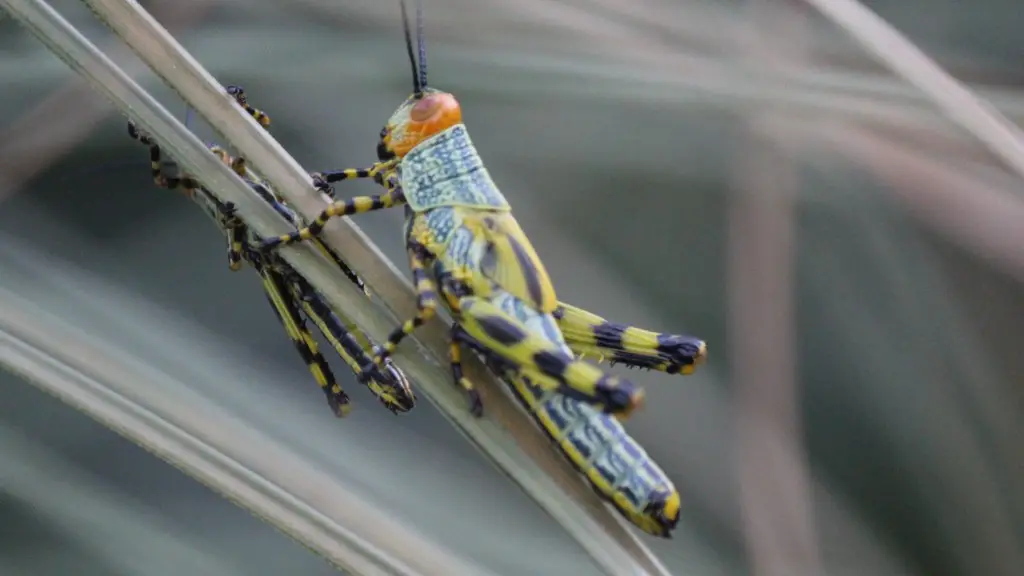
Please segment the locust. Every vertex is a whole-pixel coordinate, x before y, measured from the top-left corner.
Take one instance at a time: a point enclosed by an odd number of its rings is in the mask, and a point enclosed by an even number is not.
[[[227,260],[231,271],[239,271],[246,263],[259,274],[265,295],[288,336],[317,383],[326,395],[329,406],[336,416],[343,417],[350,412],[352,403],[348,393],[340,386],[307,325],[307,320],[313,323],[331,346],[351,369],[357,373],[369,364],[379,348],[351,321],[343,322],[320,294],[281,257],[258,250],[262,240],[237,214],[234,204],[222,202],[190,175],[170,176],[164,173],[161,151],[155,140],[128,123],[129,136],[149,147],[152,178],[157,186],[182,192],[202,208],[224,234],[227,241]],[[362,380],[381,403],[394,414],[407,412],[414,407],[416,398],[409,380],[393,362],[388,361]],[[221,145],[209,144],[210,151],[242,177],[259,197],[293,225],[301,225],[301,219],[241,157],[232,157]],[[271,119],[264,112],[249,105],[244,89],[238,86],[228,86],[227,93],[258,122],[266,128]],[[365,284],[337,254],[321,243],[316,243],[317,248],[334,261],[349,279],[369,297]]]
[[[479,417],[483,410],[478,391],[462,374],[461,355],[463,346],[478,354],[507,387],[561,452],[589,482],[593,489],[632,523],[649,534],[668,538],[679,521],[681,497],[670,479],[619,422],[640,405],[643,391],[587,362],[583,358],[674,374],[691,374],[707,357],[707,344],[697,337],[660,333],[615,322],[558,300],[546,269],[483,164],[463,124],[461,107],[453,94],[428,87],[422,8],[417,4],[415,49],[404,0],[401,7],[406,49],[412,68],[413,92],[391,116],[379,134],[376,162],[365,168],[311,173],[312,183],[322,188],[344,180],[368,178],[385,188],[383,193],[332,202],[313,222],[286,235],[264,240],[262,251],[297,242],[315,240],[330,219],[400,206],[405,208],[404,236],[417,298],[417,314],[393,331],[364,373],[388,359],[400,342],[444,306],[452,317],[450,357],[453,380],[468,393],[471,411]]]
[[[624,420],[642,404],[644,393],[638,386],[577,357],[570,346],[603,351],[621,363],[688,374],[706,355],[706,344],[697,338],[659,335],[645,330],[610,324],[587,312],[559,303],[550,276],[483,163],[462,120],[462,109],[454,95],[427,86],[426,50],[422,32],[422,8],[417,5],[417,61],[404,0],[402,12],[407,51],[413,74],[413,93],[394,112],[381,131],[377,147],[378,161],[366,168],[313,173],[312,180],[318,188],[348,179],[370,178],[385,188],[385,193],[332,202],[312,223],[280,237],[265,239],[261,249],[268,252],[279,246],[315,238],[330,219],[401,206],[405,206],[405,245],[416,293],[416,314],[391,333],[369,366],[361,368],[360,377],[367,378],[374,366],[380,366],[406,337],[433,317],[443,301],[462,332],[510,364],[537,386],[598,407]],[[537,332],[500,306],[504,302],[526,307],[546,317],[559,316],[567,327],[572,327],[577,340],[564,343],[565,335]],[[474,414],[482,414],[482,403],[474,385],[462,375],[458,339],[452,338],[450,357],[454,381],[467,391]]]

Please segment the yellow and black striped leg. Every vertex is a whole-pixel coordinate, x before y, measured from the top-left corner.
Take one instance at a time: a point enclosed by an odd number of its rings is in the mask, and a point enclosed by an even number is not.
[[[347,394],[336,381],[328,364],[319,351],[316,343],[305,324],[298,307],[285,286],[284,280],[276,273],[262,266],[258,268],[262,278],[266,295],[293,344],[307,365],[314,378],[325,393],[329,404],[336,416],[344,418],[351,410],[351,402]]]
[[[230,270],[237,271],[241,269],[242,265],[244,244],[246,239],[247,230],[245,226],[238,218],[234,216],[234,205],[229,203],[225,207],[225,228],[227,232],[228,242],[227,256]]]
[[[632,326],[611,322],[597,315],[565,303],[560,302],[554,315],[567,344],[574,353],[581,356],[592,355],[613,364],[620,363],[633,368],[651,369],[672,374],[691,374],[697,366],[706,360],[707,348],[703,340],[690,336],[658,333]]]
[[[470,338],[488,353],[501,359],[542,389],[554,391],[581,402],[597,406],[621,419],[625,419],[644,402],[643,390],[631,382],[604,371],[593,365],[578,359],[568,350],[544,337],[531,332],[521,321],[486,299],[468,295],[459,301],[460,312],[458,322]]]
[[[163,174],[161,152],[159,145],[148,135],[138,130],[134,123],[128,122],[128,128],[129,136],[147,146],[150,152],[151,173],[155,184],[159,187],[172,190],[181,189],[187,196],[192,197],[201,185],[195,179],[189,176],[171,177]]]
[[[313,177],[321,179],[328,184],[336,183],[348,179],[365,179],[370,178],[380,183],[378,176],[388,169],[395,165],[395,161],[388,161],[384,162],[378,162],[367,168],[357,169],[352,168],[313,173]]]
[[[313,289],[304,280],[300,279],[293,283],[293,293],[306,315],[319,329],[339,355],[352,369],[357,374],[364,365],[370,365],[371,356],[376,350],[367,340],[366,347],[359,341],[359,336],[366,338],[355,326],[345,327],[339,318]],[[401,370],[388,361],[382,369],[374,371],[374,376],[366,383],[371,392],[393,413],[407,412],[414,407],[416,400],[411,384]]]
[[[311,178],[316,189],[327,194],[331,197],[335,197],[334,188],[330,185],[344,180],[368,178],[379,184],[384,185],[383,176],[387,170],[395,165],[395,161],[377,162],[368,168],[357,169],[353,168],[311,173]],[[394,187],[386,185],[387,191],[392,191]],[[397,177],[395,176],[388,180],[397,182]]]
[[[271,122],[269,117],[261,110],[254,108],[248,104],[244,89],[240,86],[234,85],[226,87],[228,94],[234,97],[237,103],[247,111],[259,124],[265,128],[269,126]]]
[[[282,245],[286,245],[316,237],[331,218],[346,216],[394,207],[405,202],[404,198],[399,191],[389,191],[380,195],[362,196],[343,201],[339,201],[331,204],[309,226],[279,237],[265,239],[261,245],[261,250],[270,250]]]
[[[417,298],[416,306],[417,310],[414,317],[406,321],[389,335],[387,340],[373,358],[373,366],[369,366],[361,370],[360,379],[363,380],[369,377],[374,366],[381,367],[386,359],[393,353],[404,338],[411,334],[435,315],[439,298],[436,286],[429,274],[427,257],[422,249],[416,246],[410,246],[408,250],[409,262]]]
[[[247,177],[247,163],[243,157],[238,156],[238,157],[231,158],[229,164],[233,171],[241,177]]]
[[[482,417],[483,413],[483,403],[480,394],[471,381],[464,377],[461,361],[461,348],[465,332],[456,324],[452,326],[451,335],[451,340],[449,349],[449,353],[452,375],[455,383],[467,393],[469,399],[470,411],[475,417]]]

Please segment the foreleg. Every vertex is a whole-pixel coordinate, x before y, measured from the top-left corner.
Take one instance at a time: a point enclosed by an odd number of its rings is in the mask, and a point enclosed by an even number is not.
[[[199,182],[190,176],[170,177],[163,173],[161,150],[158,144],[148,135],[138,130],[134,123],[128,122],[128,136],[149,147],[150,154],[151,173],[154,183],[159,187],[172,190],[180,189],[191,198],[200,186]]]
[[[490,352],[510,363],[541,388],[558,392],[581,402],[595,405],[623,419],[643,403],[643,391],[631,382],[605,372],[599,368],[582,360],[577,359],[553,342],[530,332],[521,322],[486,300],[470,296],[461,299],[459,323],[470,337]]]
[[[265,128],[269,126],[271,122],[269,117],[261,110],[254,108],[248,104],[244,90],[241,86],[234,85],[226,87],[226,90],[229,95],[233,96],[237,103],[247,111],[259,124]]]
[[[282,245],[286,245],[316,237],[331,218],[340,217],[369,212],[393,207],[404,203],[405,199],[399,191],[389,191],[380,195],[362,196],[330,204],[309,226],[302,228],[291,233],[274,238],[265,239],[262,244],[261,249],[270,250]]]
[[[571,305],[560,302],[554,315],[568,346],[579,356],[590,355],[614,364],[621,363],[628,366],[655,370],[673,374],[691,374],[697,366],[706,360],[707,350],[705,341],[690,336],[658,333],[632,326],[610,322],[599,316]]]
[[[315,188],[333,198],[335,194],[332,184],[343,180],[360,179],[371,179],[375,182],[386,187],[390,192],[395,187],[385,185],[385,175],[388,181],[398,181],[393,169],[396,164],[395,159],[383,162],[378,162],[367,168],[356,169],[352,168],[322,172],[316,172],[309,174]]]

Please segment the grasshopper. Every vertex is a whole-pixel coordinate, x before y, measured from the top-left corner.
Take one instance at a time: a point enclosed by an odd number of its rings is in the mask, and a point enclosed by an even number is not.
[[[318,188],[347,179],[370,178],[385,188],[385,193],[331,203],[311,224],[286,235],[264,240],[262,250],[315,238],[330,219],[405,205],[405,244],[417,297],[417,314],[392,332],[371,364],[360,371],[363,378],[389,358],[401,341],[434,316],[440,302],[448,308],[456,322],[450,350],[453,379],[468,392],[473,413],[482,414],[480,395],[462,374],[459,346],[470,340],[546,392],[555,392],[623,419],[642,404],[643,391],[635,385],[576,357],[588,353],[632,366],[686,374],[706,358],[706,344],[697,338],[661,334],[608,322],[598,316],[559,302],[547,271],[488,172],[468,135],[459,103],[453,95],[427,86],[426,50],[422,32],[422,8],[417,5],[417,59],[404,0],[401,5],[406,47],[413,74],[413,94],[394,112],[381,131],[377,149],[378,161],[365,169],[346,169],[310,175]],[[542,319],[544,327],[523,320],[526,310]]]
[[[280,257],[264,253],[257,249],[262,240],[236,215],[234,204],[221,202],[191,176],[172,177],[164,174],[159,146],[151,137],[138,131],[134,124],[128,123],[129,136],[149,147],[152,176],[158,187],[180,190],[201,207],[215,221],[228,240],[227,258],[230,270],[237,271],[246,263],[256,270],[261,278],[265,294],[286,332],[317,382],[325,393],[331,410],[339,417],[347,415],[351,408],[351,401],[347,393],[340,387],[307,326],[306,319],[312,322],[352,370],[357,372],[369,363],[378,349],[360,329],[351,323],[343,323],[316,290]],[[395,414],[409,411],[415,404],[415,396],[410,383],[402,371],[391,362],[387,362],[364,381],[381,403]],[[243,158],[230,156],[221,146],[209,145],[210,150],[242,177],[259,196],[294,226],[300,223],[298,215],[282,202],[269,186],[247,166]],[[250,106],[241,87],[229,86],[226,91],[265,128],[271,120],[265,113]],[[369,297],[368,292],[363,282],[336,253],[318,242],[318,248],[335,261],[345,274]]]

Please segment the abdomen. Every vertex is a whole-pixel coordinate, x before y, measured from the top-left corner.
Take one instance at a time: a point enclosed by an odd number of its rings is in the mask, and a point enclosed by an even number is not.
[[[529,379],[507,370],[503,378],[530,414],[569,460],[601,496],[613,504],[631,521],[647,531],[656,530],[643,510],[659,496],[663,498],[675,489],[667,476],[651,459],[643,449],[612,416],[602,413],[590,406],[554,392],[546,391],[530,383]],[[517,318],[532,332],[554,342],[570,354],[555,320],[550,314],[541,314],[506,292],[497,291],[488,299],[507,313]]]

